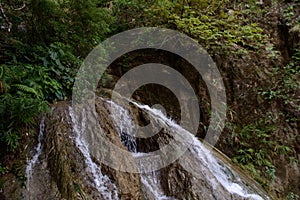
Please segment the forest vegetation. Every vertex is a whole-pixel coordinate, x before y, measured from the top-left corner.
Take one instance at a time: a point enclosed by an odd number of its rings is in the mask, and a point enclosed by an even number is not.
[[[9,173],[14,174],[23,185],[25,179],[18,167],[18,160],[24,147],[24,142],[37,137],[38,118],[44,113],[50,112],[50,105],[59,101],[70,100],[75,77],[82,62],[91,50],[108,37],[126,30],[139,27],[162,27],[176,30],[187,35],[195,40],[207,50],[224,76],[228,99],[228,106],[226,126],[217,146],[238,165],[245,170],[268,191],[274,195],[278,186],[282,168],[288,164],[296,165],[299,172],[300,146],[299,129],[300,107],[300,0],[294,0],[178,0],[1,0],[0,5],[0,171],[0,189],[2,185],[2,177]],[[300,183],[290,177],[278,196],[291,200],[300,199]],[[121,70],[126,71],[126,61],[122,60]],[[207,125],[208,121],[202,122]]]

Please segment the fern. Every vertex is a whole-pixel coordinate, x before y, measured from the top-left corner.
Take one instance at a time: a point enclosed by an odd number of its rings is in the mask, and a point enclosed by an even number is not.
[[[0,66],[0,80],[2,78],[4,71],[3,66]]]
[[[12,128],[8,130],[5,134],[5,135],[4,139],[6,143],[8,146],[9,150],[14,151],[17,147],[18,145],[19,135],[16,131],[15,133]]]
[[[35,95],[37,98],[40,98],[40,96],[36,90],[28,86],[20,84],[15,84],[12,86],[14,86],[21,91],[27,93]]]

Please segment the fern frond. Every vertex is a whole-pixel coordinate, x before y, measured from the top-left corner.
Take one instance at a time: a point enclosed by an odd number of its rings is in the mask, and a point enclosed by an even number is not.
[[[2,66],[0,66],[0,80],[2,78],[4,71],[4,67]]]
[[[26,85],[18,84],[14,84],[13,86],[17,88],[19,90],[23,92],[29,93],[34,95],[39,98],[40,97],[37,91],[34,89]]]

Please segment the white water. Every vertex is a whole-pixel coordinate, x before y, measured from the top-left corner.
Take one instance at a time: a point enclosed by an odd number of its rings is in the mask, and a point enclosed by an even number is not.
[[[132,102],[134,104],[139,108],[145,111],[152,118],[163,127],[169,127],[171,133],[179,135],[189,134],[184,142],[189,142],[188,153],[193,160],[197,162],[197,172],[204,174],[212,187],[217,190],[219,185],[226,189],[230,194],[234,194],[247,199],[257,200],[268,199],[270,198],[264,196],[264,197],[251,193],[242,182],[237,174],[227,167],[222,161],[217,158],[194,136],[170,119],[165,116],[161,111],[150,107],[146,105],[142,105]],[[113,200],[118,199],[118,189],[110,180],[108,176],[102,174],[101,170],[97,164],[93,162],[88,149],[88,146],[82,136],[86,123],[86,118],[84,110],[81,116],[81,120],[77,119],[74,114],[73,109],[69,106],[69,113],[72,121],[75,134],[75,140],[76,144],[84,156],[87,167],[87,171],[91,172],[93,180],[93,184],[99,193],[104,199]],[[107,102],[114,106],[115,111],[112,116],[120,136],[123,144],[132,152],[134,157],[142,156],[146,156],[146,153],[137,153],[137,144],[134,136],[135,132],[135,124],[129,112],[120,106],[112,102]],[[175,198],[166,196],[165,195],[161,186],[159,172],[141,173],[141,182],[143,186],[143,190],[147,198],[147,199],[168,200],[172,200]],[[26,167],[27,185],[28,190],[33,187],[33,182],[31,183],[33,172],[39,160],[41,153],[42,155],[44,131],[45,127],[44,118],[42,118],[39,128],[38,144],[36,146],[34,150],[35,152],[32,158],[28,163]],[[184,166],[184,162],[180,163]],[[174,137],[175,139],[179,137]]]
[[[198,161],[203,166],[207,169],[213,174],[215,179],[209,179],[211,184],[216,188],[216,184],[221,184],[226,190],[232,194],[236,194],[242,197],[257,200],[262,200],[264,199],[260,196],[256,194],[252,194],[247,191],[243,186],[241,183],[241,179],[238,176],[238,175],[233,172],[227,167],[218,159],[207,149],[205,147],[197,138],[193,137],[193,144],[191,148],[189,148],[189,150],[195,157]]]
[[[107,103],[110,103],[112,107],[113,105],[114,111],[111,115],[114,123],[121,139],[121,142],[127,147],[130,152],[132,152],[136,153],[137,151],[137,144],[134,136],[130,135],[135,133],[135,127],[134,122],[130,115],[128,111],[122,107],[111,101]]]
[[[84,156],[86,165],[87,165],[87,169],[85,170],[88,170],[92,173],[95,186],[99,193],[100,194],[107,200],[115,200],[119,199],[118,196],[118,192],[117,188],[110,180],[108,176],[102,174],[101,170],[96,163],[93,162],[90,154],[88,148],[88,146],[82,136],[84,132],[84,130],[86,126],[86,116],[84,110],[82,112],[82,120],[76,119],[73,109],[69,106],[69,112],[71,119],[73,123],[73,128],[76,135],[75,141],[77,146],[80,150]]]
[[[189,145],[188,152],[192,159],[197,162],[197,168],[200,168],[200,173],[205,174],[212,187],[215,189],[220,185],[227,190],[230,194],[234,194],[244,198],[256,200],[270,199],[267,197],[262,198],[261,196],[252,193],[246,189],[246,185],[242,183],[237,173],[234,172],[220,160],[214,156],[212,154],[196,137],[167,117],[159,110],[150,107],[146,105],[143,105],[130,101],[135,105],[150,115],[157,123],[161,123],[165,127],[169,127],[169,131],[174,134],[175,129],[175,135],[173,135],[175,139],[179,136],[181,141],[183,141]],[[141,174],[141,181],[149,192],[150,191],[154,199],[171,199],[173,198],[164,196],[156,172],[145,174]],[[112,116],[116,123],[119,124],[120,135],[125,129],[129,135],[134,129],[134,123],[128,112],[121,107],[112,102],[111,101],[111,106],[115,106],[115,110],[119,110],[118,114]],[[132,142],[134,142],[134,146],[136,146],[136,142],[130,138],[130,141],[122,141],[126,146]],[[143,153],[136,153],[136,149],[134,149],[134,156],[143,156]],[[183,137],[189,139],[182,139]]]
[[[27,178],[27,182],[26,186],[29,191],[30,185],[30,183],[32,176],[33,171],[36,164],[40,155],[41,155],[43,147],[42,143],[44,135],[45,123],[44,117],[42,117],[39,127],[38,143],[35,148],[34,150],[35,152],[32,158],[27,164],[25,172]]]
[[[163,194],[163,192],[160,181],[159,180],[159,172],[155,171],[147,173],[142,173],[141,176],[141,181],[144,187],[144,192],[147,196],[149,199],[162,200],[175,200],[177,199],[173,197],[169,197]],[[137,153],[132,155],[135,157],[144,156],[148,156],[144,153]]]
[[[198,160],[199,165],[196,166],[201,167],[203,171],[208,171],[215,177],[208,179],[213,187],[216,188],[217,184],[221,184],[229,193],[238,195],[241,197],[248,198],[256,200],[264,200],[260,195],[254,194],[249,193],[243,186],[239,177],[236,173],[232,172],[229,168],[222,163],[222,161],[215,157],[194,135],[185,130],[173,121],[165,116],[160,110],[154,109],[146,105],[141,105],[135,102],[132,102],[138,107],[146,111],[146,112],[154,117],[158,118],[163,121],[163,123],[172,128],[177,129],[177,134],[188,134],[187,138],[191,138],[193,141],[189,141],[183,140],[186,142],[190,142],[189,148],[189,152],[192,154],[193,158]],[[229,176],[234,174],[234,177]]]
[[[130,152],[134,153],[133,156],[143,156],[143,153],[137,153],[137,144],[135,139],[136,138],[131,135],[134,135],[135,131],[136,131],[134,122],[131,116],[127,110],[115,103],[111,101],[105,101],[107,102],[112,106],[113,106],[114,111],[111,115],[122,142],[128,149]],[[143,183],[143,188],[144,192],[147,196],[148,199],[163,200],[171,200],[175,198],[171,198],[164,195],[159,181],[159,177],[157,173],[158,172],[151,172],[149,173],[144,173],[140,174],[141,180],[142,185]]]

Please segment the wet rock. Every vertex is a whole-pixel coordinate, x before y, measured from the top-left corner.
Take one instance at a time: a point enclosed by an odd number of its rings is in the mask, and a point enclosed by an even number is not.
[[[65,102],[60,102],[53,106],[52,113],[47,116],[45,121],[46,125],[45,132],[45,138],[44,161],[41,165],[47,168],[42,171],[34,173],[40,173],[40,176],[51,182],[48,183],[48,191],[45,190],[39,193],[38,190],[46,187],[39,187],[38,183],[34,184],[36,188],[33,192],[36,198],[29,198],[33,199],[107,199],[103,195],[98,192],[93,182],[94,180],[93,174],[87,169],[88,167],[84,157],[74,141],[75,135],[71,118],[70,117],[68,109],[69,105]],[[116,185],[118,189],[118,195],[120,199],[140,199],[140,184],[138,175],[118,171],[110,168],[102,164],[94,157],[93,158],[94,162],[100,167],[102,172],[110,177],[110,178]],[[121,148],[124,148],[115,130],[111,121],[109,121],[108,112],[104,109],[104,105],[97,102],[97,109],[99,112],[99,118],[101,125],[106,132],[110,140]],[[114,188],[108,185],[106,193],[113,192]],[[48,195],[56,191],[56,197]],[[120,158],[120,166],[123,160],[129,158]],[[111,155],[105,155],[109,157]]]

